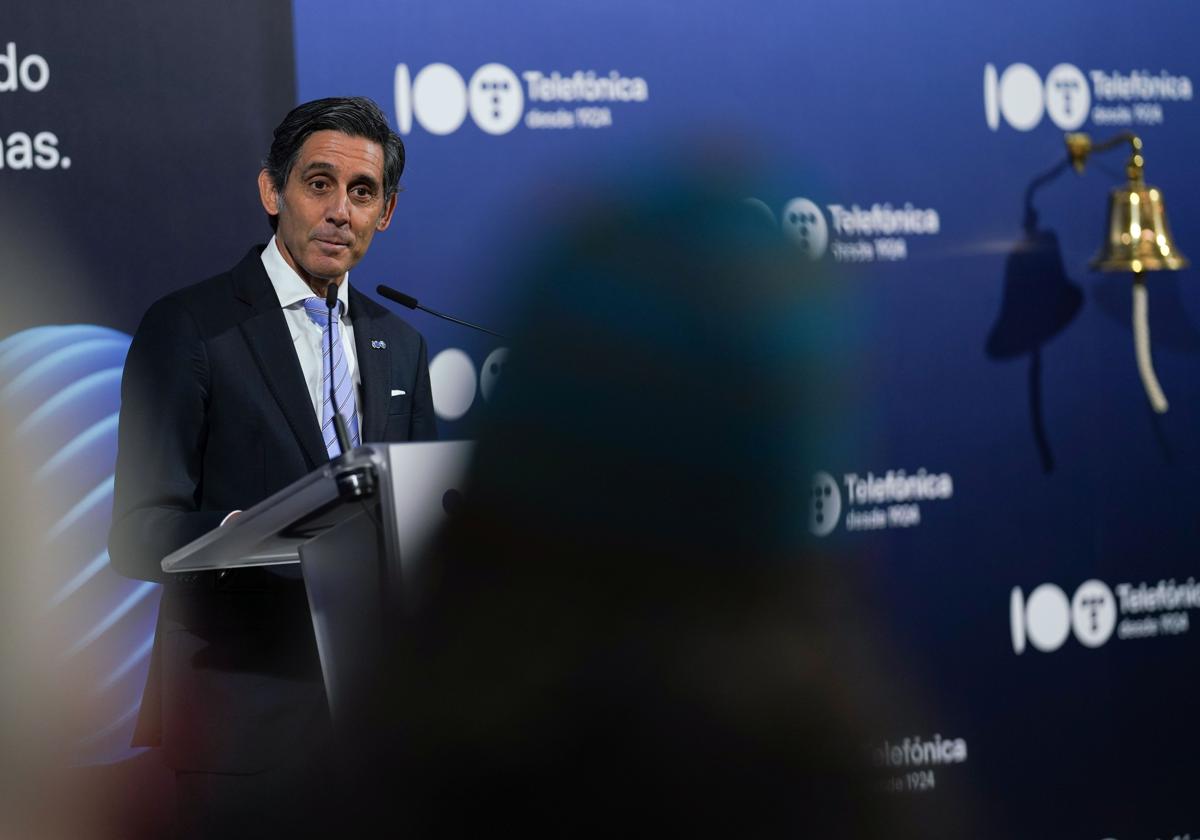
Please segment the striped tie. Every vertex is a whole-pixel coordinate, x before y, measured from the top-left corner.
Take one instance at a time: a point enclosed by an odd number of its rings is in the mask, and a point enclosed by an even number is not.
[[[329,380],[332,372],[339,411],[345,420],[352,448],[360,445],[359,424],[355,403],[352,378],[348,374],[348,366],[344,355],[339,326],[343,303],[339,300],[336,315],[331,322],[328,316],[329,311],[324,300],[316,297],[309,297],[304,302],[305,311],[314,322],[322,328],[323,376],[321,388],[323,396],[321,416],[323,437],[329,457],[333,459],[341,453],[333,422],[333,410],[330,398]],[[330,330],[332,330],[332,366],[330,362]]]

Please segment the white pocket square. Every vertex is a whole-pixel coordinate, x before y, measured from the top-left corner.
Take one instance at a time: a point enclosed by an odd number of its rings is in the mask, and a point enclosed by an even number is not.
[[[394,389],[390,391],[392,397],[403,395],[406,393],[404,390],[398,389]]]

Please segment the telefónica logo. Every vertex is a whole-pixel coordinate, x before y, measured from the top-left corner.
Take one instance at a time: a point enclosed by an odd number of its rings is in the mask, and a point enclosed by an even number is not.
[[[836,481],[829,473],[821,471],[814,474],[812,484],[812,491],[810,502],[809,529],[816,536],[828,536],[837,526],[841,512],[842,504],[841,494]]]
[[[1062,62],[1051,69],[1044,81],[1030,65],[1023,63],[1011,64],[999,75],[995,66],[988,62],[984,72],[984,100],[986,121],[991,130],[998,131],[1002,118],[1011,127],[1020,131],[1029,131],[1037,127],[1046,114],[1061,131],[1072,131],[1079,128],[1087,120],[1091,104],[1091,90],[1086,77],[1077,66]]]
[[[783,209],[782,228],[803,254],[813,261],[819,260],[825,253],[828,243],[828,226],[824,215],[819,207],[807,198],[798,197],[792,199]]]
[[[451,134],[460,127],[469,113],[475,124],[486,133],[496,135],[508,133],[520,122],[524,112],[524,95],[520,80],[510,68],[498,63],[489,63],[477,69],[468,84],[456,69],[445,63],[435,63],[426,66],[411,79],[408,64],[397,64],[395,71],[394,86],[395,108],[399,132],[404,135],[411,132],[414,118],[427,132],[437,135]]]
[[[1103,581],[1091,579],[1081,584],[1069,601],[1064,591],[1055,584],[1045,583],[1035,588],[1026,600],[1020,587],[1013,587],[1010,599],[1010,625],[1014,652],[1021,655],[1028,644],[1042,652],[1053,652],[1062,646],[1072,631],[1079,642],[1087,648],[1101,647],[1112,636],[1117,620],[1117,603],[1112,591]]]
[[[920,207],[907,201],[900,204],[873,202],[864,206],[854,202],[848,204],[830,203],[823,208],[806,197],[793,197],[784,205],[779,223],[784,233],[794,244],[800,255],[810,261],[819,261],[828,253],[837,262],[862,263],[896,261],[908,259],[908,237],[935,235],[940,232],[940,216],[934,208]],[[768,206],[757,198],[748,202],[767,218],[775,219]]]

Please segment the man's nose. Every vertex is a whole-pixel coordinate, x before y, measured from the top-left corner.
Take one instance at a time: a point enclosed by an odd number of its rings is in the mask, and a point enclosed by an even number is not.
[[[326,208],[326,220],[331,223],[339,225],[343,225],[348,223],[350,218],[350,201],[348,192],[338,191],[331,196]]]

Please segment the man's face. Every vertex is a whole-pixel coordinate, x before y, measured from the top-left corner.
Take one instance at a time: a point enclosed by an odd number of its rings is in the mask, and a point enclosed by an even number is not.
[[[276,239],[283,257],[309,285],[320,291],[331,281],[337,281],[365,255],[374,233],[388,227],[395,204],[395,195],[385,201],[383,179],[384,154],[380,144],[329,129],[312,133],[303,144],[281,192],[277,192],[265,169],[259,175],[260,198],[267,213],[278,216]]]

